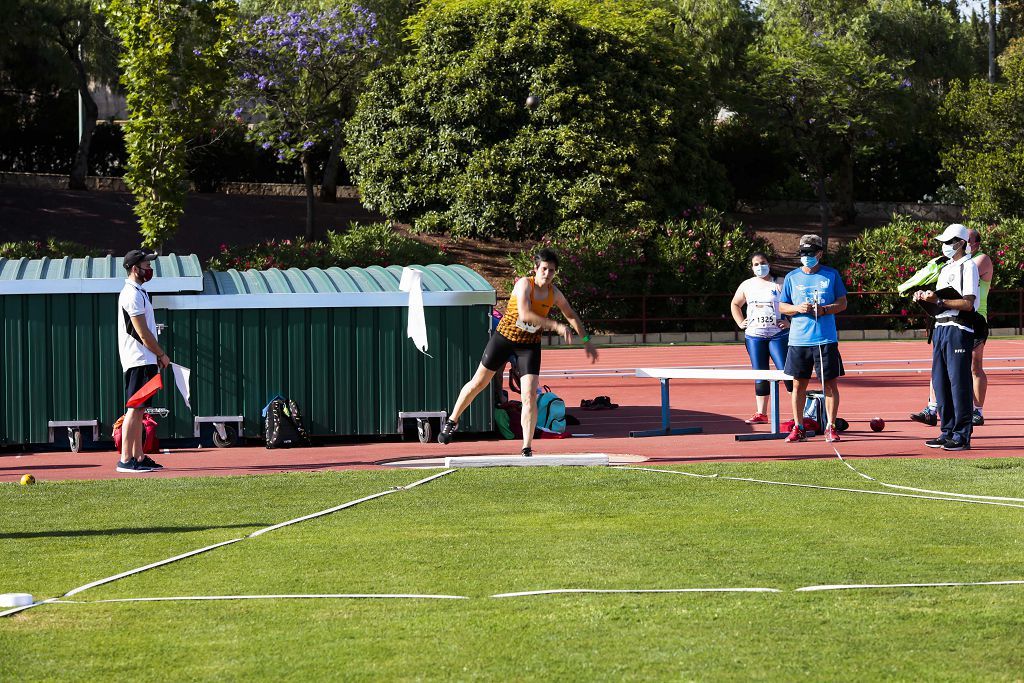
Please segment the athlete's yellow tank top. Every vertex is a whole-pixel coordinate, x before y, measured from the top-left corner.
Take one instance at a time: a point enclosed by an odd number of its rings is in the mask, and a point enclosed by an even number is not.
[[[524,344],[540,343],[542,335],[538,332],[529,332],[517,326],[519,318],[518,305],[518,300],[517,296],[511,296],[504,314],[497,327],[497,331],[512,342]],[[531,310],[536,314],[543,317],[547,317],[554,303],[554,285],[548,285],[548,296],[543,300],[535,300],[534,295],[535,286],[533,277],[526,278],[529,288],[528,296]]]

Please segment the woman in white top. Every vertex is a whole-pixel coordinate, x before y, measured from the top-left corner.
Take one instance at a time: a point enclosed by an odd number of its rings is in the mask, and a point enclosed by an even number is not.
[[[770,276],[770,264],[765,254],[758,252],[751,256],[751,265],[754,276],[740,283],[731,303],[731,313],[739,328],[745,330],[745,343],[754,370],[768,370],[770,357],[779,371],[784,368],[788,347],[789,323],[778,313],[782,282]],[[767,407],[770,390],[768,381],[755,381],[756,413],[745,423],[750,424],[768,424]],[[786,382],[786,388],[792,391],[792,382]],[[746,314],[742,309],[746,305]]]

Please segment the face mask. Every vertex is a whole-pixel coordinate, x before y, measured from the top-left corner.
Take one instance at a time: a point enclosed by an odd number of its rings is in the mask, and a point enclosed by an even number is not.
[[[139,277],[144,283],[149,282],[153,278],[154,272],[152,269],[148,269],[144,270],[143,269],[139,269],[140,274]]]
[[[943,255],[947,258],[952,259],[956,253],[957,249],[956,245],[943,244],[941,248]]]
[[[770,270],[770,264],[760,264],[758,265],[754,265],[752,269],[755,276],[760,277],[764,277],[768,275]]]
[[[970,255],[973,253],[973,249],[970,243],[969,242],[966,246],[965,250],[965,254]]]
[[[818,260],[816,256],[810,255],[802,255],[800,258],[802,265],[808,268],[813,268],[818,265]]]

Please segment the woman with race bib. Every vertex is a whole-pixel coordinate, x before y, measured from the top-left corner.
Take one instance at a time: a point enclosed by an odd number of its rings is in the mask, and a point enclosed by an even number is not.
[[[788,346],[789,324],[779,313],[779,304],[782,286],[781,281],[770,276],[770,265],[765,253],[756,252],[751,256],[751,265],[754,276],[740,283],[731,303],[731,313],[738,327],[744,330],[746,347],[754,370],[769,370],[769,356],[779,371],[784,369]],[[755,382],[756,413],[745,423],[750,424],[765,424],[769,422],[767,405],[770,392],[769,382],[760,380]],[[785,382],[787,390],[792,391],[792,382]],[[743,309],[744,304],[746,308],[745,315]]]

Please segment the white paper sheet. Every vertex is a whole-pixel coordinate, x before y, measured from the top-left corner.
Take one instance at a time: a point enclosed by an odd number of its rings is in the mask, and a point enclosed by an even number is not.
[[[399,290],[409,292],[407,335],[421,352],[428,356],[428,342],[423,301],[422,286],[422,272],[405,266],[399,285]]]
[[[190,369],[180,365],[172,363],[171,367],[174,377],[176,386],[178,391],[182,396],[187,407],[191,410],[190,401]]]

